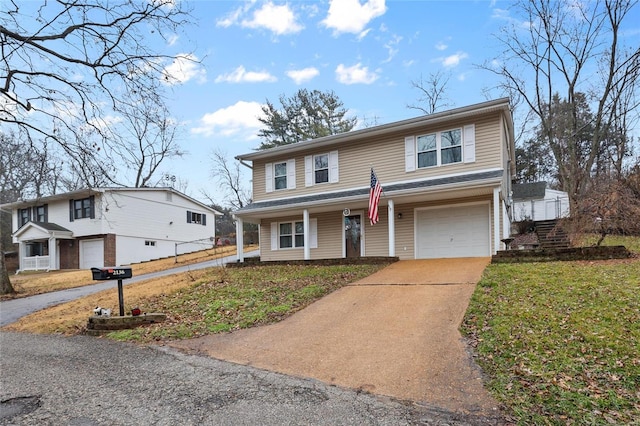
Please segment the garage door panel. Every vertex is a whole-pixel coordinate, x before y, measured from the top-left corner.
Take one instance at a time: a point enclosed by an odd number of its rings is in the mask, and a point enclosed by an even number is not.
[[[481,257],[488,256],[490,252],[489,225],[489,209],[487,205],[476,205],[472,206],[456,207],[417,211],[417,224],[416,235],[417,247],[416,258],[468,257]]]
[[[80,241],[80,269],[89,269],[93,267],[104,267],[104,242],[101,240],[90,240]]]

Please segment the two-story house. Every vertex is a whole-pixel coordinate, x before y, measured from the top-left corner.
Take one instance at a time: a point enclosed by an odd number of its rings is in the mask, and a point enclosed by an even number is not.
[[[26,201],[19,201],[2,205],[0,209],[12,212],[13,243],[18,244],[20,271],[31,270],[83,269],[107,266],[123,265],[196,251],[212,247],[215,234],[215,216],[221,213],[171,188],[92,188]]]
[[[234,212],[239,231],[243,222],[260,224],[260,255],[263,261],[338,258],[366,256],[397,256],[402,259],[490,256],[503,247],[502,239],[508,237],[510,225],[509,212],[511,178],[515,173],[513,123],[508,98],[478,104],[397,122],[237,156],[238,160],[253,169],[253,202]],[[372,168],[383,188],[380,200],[379,222],[371,226],[368,217],[370,182]],[[243,261],[242,243],[238,241],[238,260]]]

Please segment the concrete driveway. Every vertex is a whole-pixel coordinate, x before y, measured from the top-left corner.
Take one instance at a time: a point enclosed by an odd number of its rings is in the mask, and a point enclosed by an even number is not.
[[[174,347],[207,355],[219,359],[295,376],[315,378],[324,382],[455,411],[479,415],[496,415],[498,405],[483,388],[481,375],[467,351],[458,329],[476,285],[490,258],[465,258],[461,259],[416,260],[397,262],[373,275],[336,291],[279,323],[271,325],[173,343]]]

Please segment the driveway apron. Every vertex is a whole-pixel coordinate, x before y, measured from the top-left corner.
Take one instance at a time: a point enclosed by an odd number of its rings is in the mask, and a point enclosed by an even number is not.
[[[400,261],[366,278],[334,292],[281,322],[271,325],[172,343],[173,347],[205,354],[215,358],[295,376],[314,378],[328,383],[460,412],[480,414],[495,414],[498,405],[484,389],[480,372],[469,354],[458,330],[476,284],[490,259],[486,258],[416,260]]]

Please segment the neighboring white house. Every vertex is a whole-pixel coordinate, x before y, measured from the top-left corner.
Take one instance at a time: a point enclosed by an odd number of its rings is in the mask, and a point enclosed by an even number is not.
[[[545,181],[532,183],[518,184],[512,185],[513,213],[512,221],[517,222],[527,220],[539,221],[544,220],[550,220],[569,216],[570,210],[569,198],[567,192],[549,189]]]
[[[124,265],[201,250],[213,245],[215,234],[215,216],[221,213],[171,188],[92,188],[26,201],[19,201],[2,205],[1,209],[12,213],[13,242],[19,246],[19,257],[20,271],[29,270],[85,269],[96,267]]]

